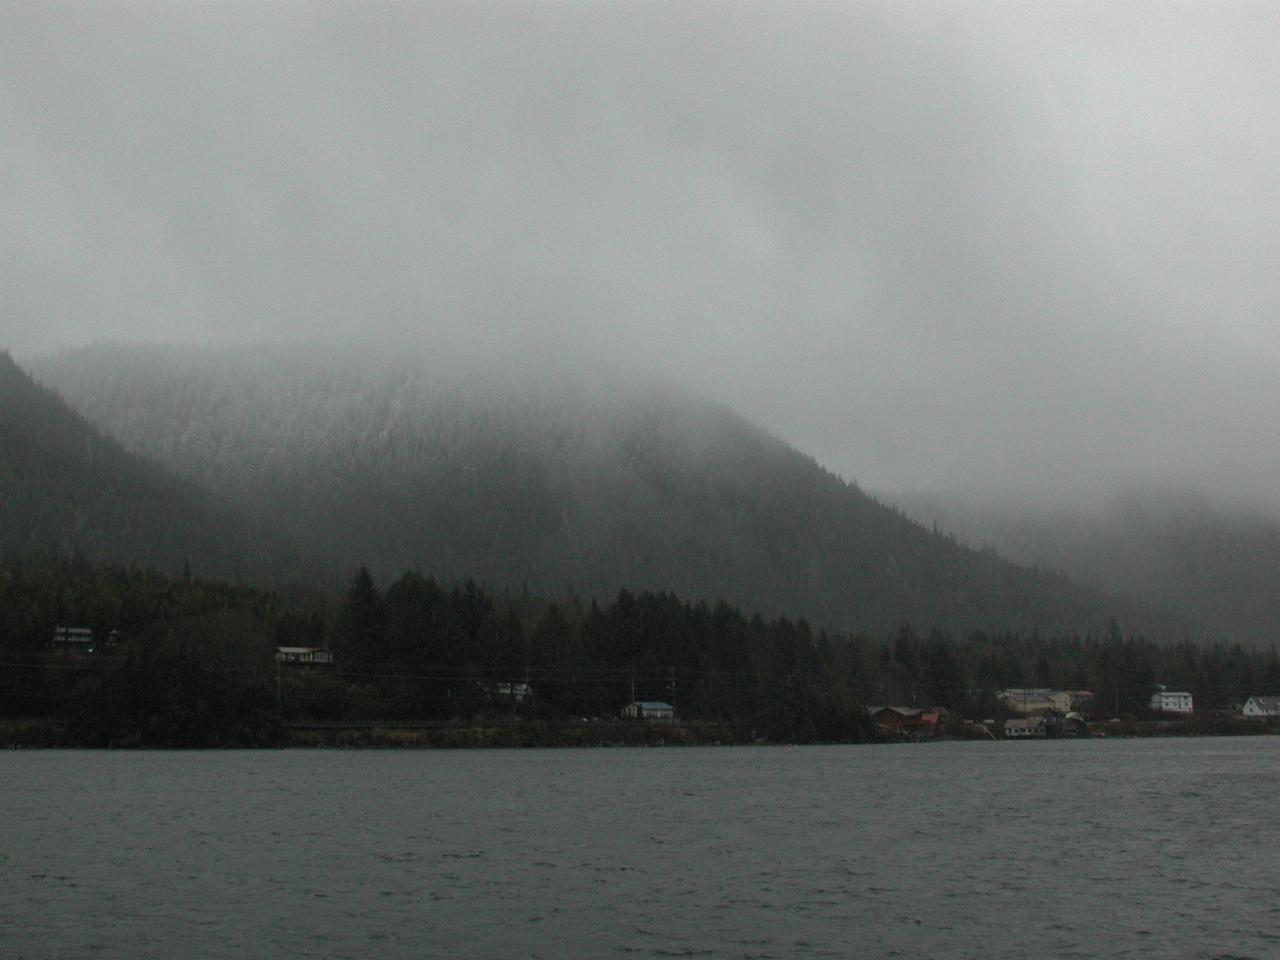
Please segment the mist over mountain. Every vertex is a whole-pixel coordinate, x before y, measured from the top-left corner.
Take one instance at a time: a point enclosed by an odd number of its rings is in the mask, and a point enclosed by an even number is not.
[[[670,590],[693,598],[724,599],[750,610],[807,617],[823,625],[884,633],[904,623],[951,630],[1100,631],[1113,616],[1160,636],[1181,636],[1186,624],[1076,586],[1063,577],[1026,570],[915,524],[728,409],[663,384],[587,374],[441,371],[415,359],[326,348],[271,347],[220,349],[102,346],[59,353],[35,364],[39,374],[122,444],[215,491],[221,500],[340,570],[365,562],[383,576],[414,567],[445,577],[474,577],[496,585],[607,596],[620,588]]]
[[[1130,489],[1106,499],[1058,507],[1007,500],[998,501],[962,494],[907,494],[892,498],[905,512],[926,524],[935,524],[974,546],[992,548],[1015,561],[1058,571],[1097,589],[1142,599],[1182,612],[1214,638],[1260,645],[1275,643],[1280,616],[1280,523],[1266,513],[1231,509],[1200,494],[1171,488],[1143,487]]]
[[[867,489],[979,490],[993,497],[1073,497],[1081,487],[1176,482],[1280,515],[1280,323],[1280,192],[1274,188],[1280,136],[1280,36],[1274,3],[961,3],[919,0],[909,3],[270,3],[9,3],[0,8],[0,227],[6,244],[0,303],[4,343],[23,357],[103,339],[231,344],[328,336],[489,358],[570,359],[586,370],[608,360],[663,375],[724,403]]]
[[[157,566],[175,572],[187,564],[196,573],[245,576],[269,576],[297,562],[274,536],[246,522],[236,512],[221,505],[196,483],[159,467],[104,436],[52,392],[36,383],[6,352],[0,351],[0,552],[27,553],[34,551],[78,552],[92,559]]]

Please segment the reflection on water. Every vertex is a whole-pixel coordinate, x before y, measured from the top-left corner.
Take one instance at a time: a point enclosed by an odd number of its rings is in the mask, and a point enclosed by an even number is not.
[[[35,957],[729,957],[1169,958],[1280,957],[1280,738],[937,744],[920,746],[507,751],[322,751],[178,753],[12,752],[0,755],[0,798],[5,814],[0,853],[0,956]]]

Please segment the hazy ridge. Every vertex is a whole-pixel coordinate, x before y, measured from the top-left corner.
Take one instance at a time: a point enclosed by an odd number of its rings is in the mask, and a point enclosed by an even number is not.
[[[179,477],[106,438],[52,392],[39,385],[0,350],[0,549],[20,553],[44,550],[81,553],[99,560],[156,565],[174,571],[188,562],[198,572],[228,576],[271,576],[296,564],[298,558],[271,533],[249,524],[236,512],[220,504],[195,482]]]
[[[694,598],[725,599],[746,609],[808,617],[823,625],[884,633],[904,622],[953,630],[1098,631],[1114,616],[1157,637],[1179,638],[1190,628],[1149,608],[1080,588],[1062,576],[1021,568],[919,526],[725,408],[655,383],[578,374],[518,378],[436,371],[416,360],[313,348],[200,349],[102,346],[61,353],[36,363],[37,372],[120,443],[199,483],[338,571],[362,562],[386,576],[412,566],[446,577],[473,576],[495,585],[608,596],[619,588],[669,590]]]
[[[981,547],[988,546],[1018,562],[1056,570],[1084,584],[1180,610],[1188,619],[1204,624],[1213,637],[1261,645],[1275,642],[1280,621],[1280,522],[1261,513],[1219,506],[1205,497],[1183,490],[1132,488],[1096,504],[1056,508],[990,500],[958,494],[914,494],[893,498],[909,515],[952,532],[966,542]]]

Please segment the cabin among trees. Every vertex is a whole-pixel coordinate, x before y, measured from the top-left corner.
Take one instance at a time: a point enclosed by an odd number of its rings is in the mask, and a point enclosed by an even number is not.
[[[62,652],[82,652],[91,653],[95,651],[93,632],[89,627],[79,627],[57,626],[51,640],[52,649]]]
[[[487,701],[521,704],[530,698],[533,694],[532,686],[527,682],[513,681],[497,681],[480,684],[482,691]]]
[[[335,661],[332,652],[322,647],[284,646],[278,646],[276,649],[275,658],[278,663],[287,664],[315,664],[330,665]]]
[[[50,648],[57,652],[67,654],[95,654],[101,650],[113,648],[119,642],[119,632],[113,629],[100,636],[88,627],[79,627],[57,626],[50,640]]]
[[[675,710],[671,704],[660,701],[633,701],[625,706],[622,711],[622,716],[627,719],[640,720],[675,720]]]

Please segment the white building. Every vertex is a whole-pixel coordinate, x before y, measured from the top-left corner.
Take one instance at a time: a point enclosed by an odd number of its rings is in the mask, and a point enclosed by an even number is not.
[[[1190,692],[1168,691],[1162,686],[1152,696],[1150,702],[1150,709],[1156,712],[1178,714],[1193,714],[1193,698]]]
[[[1044,739],[1048,735],[1044,717],[1017,719],[1007,720],[1004,725],[1004,735],[1006,739]]]
[[[1242,710],[1243,715],[1247,717],[1280,717],[1280,697],[1272,696],[1249,697]]]

